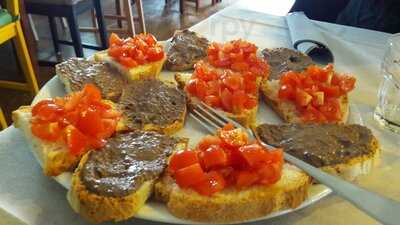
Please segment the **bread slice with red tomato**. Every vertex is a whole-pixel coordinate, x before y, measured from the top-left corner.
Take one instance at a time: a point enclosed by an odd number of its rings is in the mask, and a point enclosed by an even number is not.
[[[94,54],[94,59],[99,62],[105,62],[109,64],[111,66],[115,68],[127,78],[128,80],[145,79],[151,78],[154,79],[158,78],[163,66],[166,59],[166,55],[160,60],[153,62],[148,63],[131,68],[126,67],[109,56],[107,50],[103,50],[105,51],[98,52]]]
[[[221,109],[215,109],[230,118],[233,119],[241,124],[246,127],[249,127],[255,124],[256,120],[256,116],[258,108],[258,102],[257,105],[251,109],[250,110],[246,109],[242,111],[243,112],[237,114],[224,111]],[[176,73],[175,75],[175,79],[178,84],[178,87],[184,90],[186,85],[189,81],[190,80],[192,75],[189,73]],[[198,100],[198,98],[191,96],[192,100],[194,101]],[[258,79],[257,81],[257,85],[258,87],[261,79]],[[259,97],[257,91],[257,97],[256,95],[257,103]]]
[[[40,163],[43,169],[44,174],[48,176],[56,176],[64,172],[71,171],[76,167],[79,162],[81,155],[74,155],[70,154],[66,145],[60,142],[50,142],[44,141],[33,135],[31,131],[31,125],[30,121],[32,117],[31,110],[31,106],[22,106],[18,109],[12,112],[12,117],[15,127],[19,129],[23,132],[27,142],[34,154]]]
[[[120,38],[114,33],[110,34],[109,42],[110,46],[109,49],[94,54],[95,61],[105,62],[116,68],[118,70],[129,80],[152,78],[158,78],[167,57],[164,51],[164,46],[157,42],[156,38],[151,34],[141,34],[125,39]]]
[[[104,139],[112,135],[117,130],[121,130],[125,129],[123,122],[120,118],[120,113],[116,112],[114,103],[110,101],[102,100],[100,91],[93,85],[86,85],[82,91],[71,94],[64,98],[46,99],[39,102],[33,106],[22,106],[18,109],[12,112],[12,117],[15,127],[20,129],[26,137],[27,143],[42,166],[44,173],[49,176],[56,176],[64,172],[71,172],[77,165],[84,152],[104,141]],[[94,123],[101,123],[96,129],[91,129]],[[86,136],[81,132],[86,129]],[[81,106],[83,105],[90,107],[89,109]],[[80,131],[77,127],[79,123]]]
[[[260,89],[264,99],[267,105],[271,106],[272,109],[280,116],[283,121],[290,123],[303,123],[301,117],[298,112],[294,103],[287,101],[282,101],[278,96],[280,85],[278,80],[273,80],[269,81],[265,79],[261,84]],[[337,123],[344,123],[347,121],[349,113],[349,101],[347,95],[343,95],[338,99],[341,117],[341,120]]]
[[[170,213],[179,218],[207,223],[232,223],[250,220],[265,216],[273,212],[289,208],[296,208],[307,198],[308,190],[311,180],[309,176],[296,167],[289,164],[284,164],[280,180],[275,184],[268,186],[254,186],[241,190],[234,188],[230,188],[216,193],[210,197],[198,194],[197,192],[190,189],[181,189],[175,182],[173,178],[166,174],[155,184],[155,198],[165,203]]]

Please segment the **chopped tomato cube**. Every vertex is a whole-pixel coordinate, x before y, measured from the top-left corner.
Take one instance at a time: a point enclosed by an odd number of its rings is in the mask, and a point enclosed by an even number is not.
[[[346,76],[342,76],[339,83],[340,88],[343,94],[349,92],[354,89],[356,80],[354,77]]]
[[[241,88],[243,84],[243,78],[238,74],[227,74],[223,80],[222,80],[225,85],[232,91],[233,91],[237,90]]]
[[[247,96],[247,98],[244,104],[244,108],[247,109],[251,109],[257,106],[258,102],[257,99],[256,99],[252,97]]]
[[[303,90],[302,90],[298,88],[296,91],[296,105],[299,106],[307,106],[312,100],[312,96]]]
[[[100,112],[94,109],[89,107],[86,111],[82,112],[81,115],[77,124],[77,128],[84,133],[95,138],[98,133],[98,132],[103,130],[103,126]]]
[[[198,79],[196,78],[190,80],[189,81],[186,86],[187,87],[185,87],[188,93],[192,95],[196,95],[197,91],[196,84]]]
[[[222,107],[225,111],[232,112],[233,107],[232,104],[233,100],[232,93],[226,88],[222,91],[221,96],[221,103]]]
[[[283,100],[291,100],[295,98],[295,90],[291,84],[282,84],[280,88],[278,94],[279,98]]]
[[[206,151],[202,152],[201,156],[202,160],[202,164],[204,167],[206,171],[207,171],[212,168],[221,167],[226,165],[228,161],[227,156],[223,149],[220,147],[216,145],[211,145]]]
[[[210,146],[214,145],[219,146],[221,143],[221,141],[219,137],[211,135],[206,135],[206,136],[202,138],[202,139],[197,146],[197,149],[201,150],[199,151],[204,151],[208,149]]]
[[[117,34],[113,33],[111,33],[109,39],[109,46],[117,45],[121,45],[123,44],[123,40],[119,38],[119,36]]]
[[[218,96],[213,95],[209,95],[205,97],[204,102],[209,105],[213,107],[219,107],[221,106],[221,102],[220,98],[216,97]]]
[[[200,183],[207,179],[206,174],[201,167],[199,163],[196,163],[189,166],[180,169],[176,171],[174,175],[176,182],[179,186],[183,188],[187,188]]]
[[[239,150],[245,160],[250,167],[254,167],[261,163],[264,163],[269,161],[270,160],[268,152],[260,145],[256,143],[255,144],[247,145],[245,145],[239,148]]]
[[[164,57],[164,53],[162,48],[158,46],[154,47],[150,47],[147,52],[148,57],[146,58],[149,59],[151,61],[156,61],[160,60]]]
[[[322,84],[320,87],[321,90],[325,93],[326,97],[332,97],[336,98],[341,96],[339,95],[341,95],[339,86],[328,85]]]
[[[31,127],[31,131],[33,135],[47,141],[56,141],[59,139],[61,130],[57,122],[49,123],[39,123],[32,121]]]
[[[206,178],[204,181],[197,184],[193,186],[194,190],[196,190],[199,194],[207,196],[210,196],[224,189],[226,185],[226,183],[224,177],[219,173],[215,171],[212,171],[206,174]]]
[[[174,154],[171,158],[169,163],[168,170],[171,174],[173,174],[178,170],[194,164],[199,163],[198,154],[198,152],[197,151],[189,150],[184,150],[174,153]]]
[[[120,56],[118,59],[119,62],[124,66],[128,68],[136,67],[138,64],[135,60],[130,57],[124,56]]]
[[[259,178],[258,174],[254,171],[246,170],[241,170],[243,171],[239,171],[236,178],[236,186],[241,188],[250,186],[256,183]]]
[[[69,150],[72,155],[78,155],[82,153],[84,151],[88,144],[86,136],[72,125],[69,125],[65,128],[64,133],[64,137],[66,141]]]
[[[238,113],[242,111],[246,102],[247,98],[247,96],[244,91],[245,90],[236,90],[238,91],[234,91],[232,95],[232,102],[233,112],[237,112]]]
[[[207,83],[205,81],[198,79],[196,82],[196,95],[203,101],[207,94],[207,88],[208,90]]]

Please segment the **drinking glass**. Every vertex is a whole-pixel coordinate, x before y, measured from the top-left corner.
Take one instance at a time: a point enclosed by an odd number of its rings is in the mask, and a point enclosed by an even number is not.
[[[383,61],[381,65],[381,73],[384,78],[380,85],[378,93],[378,98],[379,100],[374,113],[374,117],[377,122],[382,126],[391,130],[395,132],[400,133],[400,33],[393,35],[389,37],[386,51]]]

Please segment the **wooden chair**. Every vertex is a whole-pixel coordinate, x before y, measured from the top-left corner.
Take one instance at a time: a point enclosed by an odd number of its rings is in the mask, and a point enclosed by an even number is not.
[[[88,48],[98,50],[106,49],[108,47],[107,32],[105,26],[101,4],[100,0],[25,0],[26,9],[27,13],[47,16],[48,18],[51,32],[55,51],[58,55],[60,51],[59,44],[73,45],[77,57],[84,57],[83,48]],[[82,13],[90,10],[96,10],[96,18],[99,29],[101,44],[100,46],[95,46],[82,43],[79,29],[77,16]],[[67,19],[72,41],[59,40],[55,19],[57,17],[62,17]]]
[[[193,2],[195,3],[196,13],[199,10],[200,0],[179,0],[179,5],[180,13],[182,14],[184,13],[185,5],[185,1]],[[211,1],[212,5],[215,5],[217,3],[223,1],[221,0],[213,0]],[[169,1],[170,0],[165,0],[166,5]]]
[[[6,0],[6,10],[2,10],[0,13],[0,44],[2,44],[6,41],[13,40],[16,52],[17,57],[25,77],[26,82],[21,83],[21,82],[10,81],[0,80],[0,87],[18,90],[29,91],[32,95],[36,95],[39,91],[37,82],[35,74],[24,36],[19,18],[20,14],[19,9],[19,0]],[[0,119],[0,123],[3,123],[2,119],[3,117],[1,112]]]
[[[131,0],[115,0],[115,6],[116,10],[115,14],[104,14],[104,18],[108,19],[117,20],[117,27],[112,25],[107,27],[107,31],[116,33],[121,34],[125,34],[129,36],[134,36],[136,32],[134,25],[135,21],[139,22],[140,28],[141,28],[141,32],[145,33],[146,31],[144,15],[143,11],[142,0],[135,0],[136,9],[138,14],[137,18],[133,16],[132,9]],[[93,23],[94,27],[81,27],[80,30],[90,32],[98,32],[98,27],[95,20],[93,19]],[[128,27],[124,28],[122,21],[126,21]],[[92,18],[94,18],[96,13],[92,12]]]

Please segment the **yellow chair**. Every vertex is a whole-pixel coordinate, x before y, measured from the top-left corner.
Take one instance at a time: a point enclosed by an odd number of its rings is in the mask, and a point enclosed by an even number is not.
[[[20,15],[19,10],[19,0],[6,0],[6,10],[1,8],[0,15],[0,45],[7,41],[11,39],[13,40],[18,60],[25,77],[26,82],[18,82],[12,81],[0,80],[0,88],[5,88],[25,91],[29,91],[33,96],[37,94],[39,90],[35,74],[32,65],[31,59],[27,48],[26,43],[24,36],[19,18]],[[2,129],[6,129],[7,125],[3,112],[0,107],[0,125]]]
[[[0,25],[0,44],[2,44],[6,41],[12,39],[16,50],[17,56],[26,80],[24,83],[11,81],[0,80],[0,88],[6,88],[18,90],[30,91],[34,97],[38,92],[38,86],[35,74],[33,69],[32,64],[26,44],[24,36],[19,18],[19,0],[6,0],[6,6],[7,12],[2,12],[5,18],[7,13],[11,15],[12,19],[11,21],[7,21],[6,24]]]
[[[2,110],[0,106],[0,123],[1,127],[0,127],[1,129],[0,130],[3,129],[7,128],[7,124]]]

